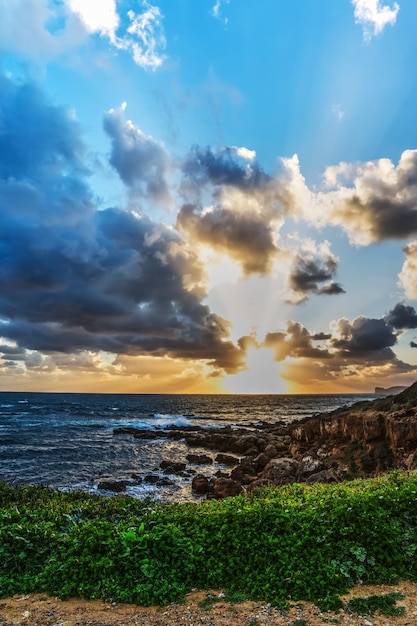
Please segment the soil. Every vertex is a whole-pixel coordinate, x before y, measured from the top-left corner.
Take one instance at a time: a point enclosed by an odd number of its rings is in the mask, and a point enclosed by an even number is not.
[[[137,626],[141,625],[156,626],[320,626],[328,625],[353,626],[414,626],[417,622],[417,584],[405,581],[397,585],[357,586],[341,599],[345,601],[352,597],[362,597],[387,594],[394,591],[404,594],[404,599],[397,602],[397,606],[403,605],[406,609],[404,615],[395,617],[378,615],[362,616],[342,610],[337,613],[331,612],[322,612],[313,604],[306,602],[293,603],[288,610],[282,611],[260,602],[247,602],[236,604],[227,603],[222,598],[222,593],[218,591],[195,591],[188,595],[183,604],[172,604],[165,607],[146,607],[77,599],[62,601],[56,598],[34,594],[4,599],[0,599],[0,626]],[[200,605],[203,601],[209,608]]]

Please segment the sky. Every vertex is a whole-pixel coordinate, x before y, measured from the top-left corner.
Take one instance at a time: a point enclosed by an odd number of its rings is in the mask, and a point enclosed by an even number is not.
[[[0,0],[0,390],[159,393],[369,393],[377,386],[409,385],[417,379],[417,2],[413,0]]]

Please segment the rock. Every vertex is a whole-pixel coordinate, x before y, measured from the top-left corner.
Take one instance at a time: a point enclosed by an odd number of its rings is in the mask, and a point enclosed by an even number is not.
[[[199,455],[197,454],[187,454],[186,457],[189,462],[195,464],[202,465],[207,464],[211,464],[213,463],[213,459],[211,456],[204,454]]]
[[[125,492],[126,490],[127,482],[122,480],[103,480],[98,483],[98,489],[103,490],[111,491],[117,493]]]
[[[229,478],[216,478],[214,481],[213,490],[215,495],[219,498],[233,497],[237,495],[243,491],[242,485]]]
[[[265,480],[271,481],[274,485],[279,486],[293,482],[295,482],[300,463],[296,459],[285,457],[286,458],[272,459],[265,468],[260,477]]]
[[[157,483],[161,478],[159,475],[151,474],[149,474],[144,477],[144,482],[148,483],[153,484]]]
[[[186,466],[186,463],[170,461],[168,460],[163,460],[160,464],[160,468],[166,473],[173,474],[177,474],[185,470]]]
[[[205,476],[201,474],[197,474],[192,481],[192,491],[198,494],[202,494],[213,493],[213,483]]]
[[[239,465],[233,469],[231,473],[230,478],[242,484],[248,484],[252,482],[252,481],[256,479],[258,474],[255,466],[250,464],[246,464],[244,465]]]
[[[257,472],[259,472],[263,470],[269,462],[271,460],[270,457],[263,452],[254,458],[253,463],[257,470]]]
[[[329,468],[331,469],[326,469],[311,475],[307,478],[305,482],[309,484],[318,483],[335,483],[342,482],[343,478],[340,472],[333,468]]]
[[[322,461],[311,456],[306,456],[302,458],[301,463],[299,468],[298,477],[300,480],[304,480],[313,474],[320,472],[326,468]]]
[[[230,450],[237,453],[247,455],[256,455],[265,448],[266,444],[266,440],[260,437],[255,434],[244,434],[239,436],[231,442],[230,446]]]
[[[274,485],[270,480],[266,479],[257,479],[259,480],[255,480],[249,484],[246,488],[246,492],[248,493],[252,493],[258,489],[260,489],[274,486]]]
[[[229,466],[234,466],[239,464],[239,458],[234,456],[222,453],[220,453],[215,457],[215,461],[220,464],[223,464]]]
[[[265,448],[263,452],[265,455],[269,457],[269,459],[276,458],[278,455],[278,448],[274,444],[270,443]]]
[[[172,480],[166,477],[164,477],[159,480],[156,483],[157,486],[170,486],[175,485],[175,481]]]

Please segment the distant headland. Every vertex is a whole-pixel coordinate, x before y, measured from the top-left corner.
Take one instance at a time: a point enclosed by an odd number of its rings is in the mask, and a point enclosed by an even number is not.
[[[385,388],[379,387],[375,387],[375,392],[374,390],[375,395],[382,396],[396,395],[404,391],[407,387],[405,386],[391,386],[393,387]]]

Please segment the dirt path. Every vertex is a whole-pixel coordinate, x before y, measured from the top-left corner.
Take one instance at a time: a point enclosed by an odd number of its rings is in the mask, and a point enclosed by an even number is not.
[[[277,610],[264,603],[246,602],[242,604],[230,604],[222,601],[218,591],[206,592],[197,591],[188,595],[184,604],[174,604],[161,608],[154,607],[148,608],[133,605],[107,604],[97,601],[86,601],[79,599],[64,601],[40,595],[17,596],[7,599],[0,599],[0,626],[122,626],[126,625],[171,626],[309,626],[337,625],[346,626],[415,626],[417,622],[417,583],[404,582],[391,586],[368,586],[356,587],[344,598],[386,594],[397,590],[406,597],[397,603],[407,608],[404,616],[390,617],[377,615],[361,617],[344,611],[323,613],[311,603],[302,602],[295,604],[287,611]],[[209,596],[217,596],[215,602],[206,602],[207,610],[199,604]]]

